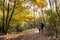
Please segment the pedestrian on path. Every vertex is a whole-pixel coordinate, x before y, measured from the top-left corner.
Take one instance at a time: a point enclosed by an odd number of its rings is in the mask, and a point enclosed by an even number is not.
[[[43,22],[42,22],[40,23],[41,31],[43,34],[44,24]]]

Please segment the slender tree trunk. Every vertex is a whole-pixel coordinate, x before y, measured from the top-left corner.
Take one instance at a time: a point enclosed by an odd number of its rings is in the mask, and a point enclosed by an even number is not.
[[[8,5],[7,10],[6,21],[5,32],[7,35],[8,28],[8,24],[9,12],[9,2]]]
[[[34,15],[34,25],[36,25],[36,15],[35,17],[36,13],[35,15],[35,9],[33,7]],[[35,5],[34,6],[35,8]]]
[[[14,0],[14,4],[12,12],[9,19],[8,24],[9,24],[11,20],[14,13],[14,11],[16,4],[16,0]]]
[[[6,26],[8,24],[9,12],[9,2],[8,5],[7,11],[6,20]]]
[[[57,0],[55,0],[55,5],[57,16],[59,16],[60,17],[59,13],[58,12]]]
[[[11,15],[10,15],[10,18],[9,18],[9,3],[8,2],[7,17],[6,17],[6,29],[5,32],[7,34],[8,31],[8,28],[9,28],[9,24],[11,20],[14,12],[15,6],[16,6],[16,0],[14,0],[14,6],[13,6],[13,9]],[[8,18],[9,18],[9,19]]]
[[[49,3],[51,9],[51,1],[49,0]]]
[[[4,6],[5,0],[3,0],[3,16],[2,27],[2,33],[5,33],[4,25],[5,15],[5,8],[4,10],[5,4]]]

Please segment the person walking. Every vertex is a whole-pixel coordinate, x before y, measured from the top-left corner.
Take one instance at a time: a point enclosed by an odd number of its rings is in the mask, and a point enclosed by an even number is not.
[[[40,25],[41,29],[42,34],[43,33],[44,25],[44,23],[42,21]]]

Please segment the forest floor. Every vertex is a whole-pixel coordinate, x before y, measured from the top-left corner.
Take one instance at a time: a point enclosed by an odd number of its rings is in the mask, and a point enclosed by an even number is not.
[[[0,35],[0,40],[52,40],[51,37],[49,37],[45,35],[47,32],[45,29],[44,32],[39,34],[38,29],[36,28],[35,28],[22,32],[12,33],[5,35]]]

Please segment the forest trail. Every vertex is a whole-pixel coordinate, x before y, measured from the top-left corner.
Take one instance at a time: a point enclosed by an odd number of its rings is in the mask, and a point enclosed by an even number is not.
[[[44,32],[39,34],[39,33],[37,28],[33,28],[33,29],[28,30],[24,32],[19,33],[21,32],[11,34],[3,35],[5,36],[0,36],[0,40],[51,40],[51,38],[46,36],[45,33],[46,35],[47,31],[45,29]]]
[[[26,33],[28,34],[21,39],[22,40],[51,40],[51,38],[46,36],[47,35],[45,35],[47,31],[45,29],[44,32],[39,34],[38,29],[36,27],[35,29],[31,29],[29,33]]]

